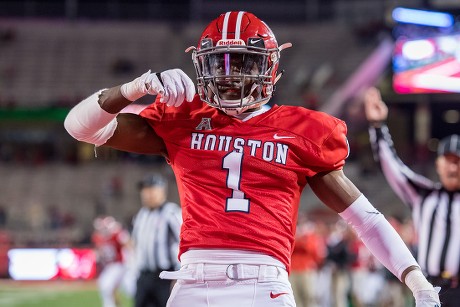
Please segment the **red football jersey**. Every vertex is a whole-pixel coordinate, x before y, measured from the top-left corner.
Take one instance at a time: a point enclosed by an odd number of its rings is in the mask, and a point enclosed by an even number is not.
[[[92,234],[92,241],[97,251],[100,261],[104,264],[115,262],[123,262],[123,247],[129,239],[129,234],[124,230],[120,229],[115,231],[111,233],[102,233],[97,231]]]
[[[191,248],[204,248],[237,249],[255,251],[273,256],[285,264],[289,271],[300,195],[306,184],[306,178],[320,172],[341,169],[348,154],[348,144],[346,138],[346,126],[344,122],[324,113],[293,106],[274,106],[266,112],[245,121],[226,115],[220,111],[207,105],[196,96],[191,103],[184,102],[179,108],[169,107],[157,101],[140,113],[149,123],[166,144],[168,155],[168,160],[175,174],[182,208],[183,220],[180,241],[180,255]]]

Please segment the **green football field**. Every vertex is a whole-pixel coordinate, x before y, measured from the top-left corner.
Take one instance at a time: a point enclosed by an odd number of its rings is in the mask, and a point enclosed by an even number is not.
[[[75,281],[60,281],[38,282],[22,282],[7,280],[0,280],[0,306],[5,307],[88,307],[98,307],[102,306],[96,285],[94,281],[87,282]],[[132,307],[132,301],[121,293],[120,296],[121,307]]]

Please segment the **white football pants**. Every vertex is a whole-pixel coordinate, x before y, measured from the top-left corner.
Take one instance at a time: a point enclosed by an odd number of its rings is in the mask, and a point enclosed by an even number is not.
[[[125,266],[119,262],[115,262],[106,265],[100,274],[98,280],[98,285],[101,298],[103,303],[103,307],[116,307],[115,293],[120,284],[121,283],[126,270]]]
[[[278,307],[295,307],[295,302],[291,286],[288,279],[287,271],[284,268],[268,265],[230,264],[232,265],[210,264],[197,263],[184,265],[179,271],[171,272],[161,272],[160,277],[164,279],[177,279],[167,304],[167,307]]]

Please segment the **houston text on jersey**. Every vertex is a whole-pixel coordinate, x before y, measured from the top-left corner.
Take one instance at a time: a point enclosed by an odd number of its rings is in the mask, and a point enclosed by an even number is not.
[[[191,137],[190,148],[197,150],[211,150],[228,152],[232,151],[243,152],[245,147],[249,149],[249,153],[251,156],[258,157],[268,162],[272,162],[284,165],[286,165],[289,147],[285,144],[275,142],[250,139],[221,135],[198,133],[192,133]]]

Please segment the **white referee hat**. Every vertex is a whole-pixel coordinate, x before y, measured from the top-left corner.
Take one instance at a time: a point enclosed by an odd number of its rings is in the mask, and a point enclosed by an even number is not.
[[[453,154],[459,156],[460,156],[460,137],[458,134],[454,134],[444,138],[439,142],[438,149],[438,156],[449,154]]]

